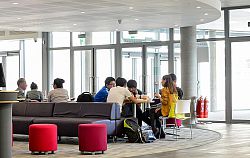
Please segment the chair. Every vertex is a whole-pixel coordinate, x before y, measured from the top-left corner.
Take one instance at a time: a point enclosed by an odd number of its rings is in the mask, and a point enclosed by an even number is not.
[[[190,106],[191,100],[178,100],[175,107],[175,118],[164,117],[160,117],[161,123],[161,128],[162,128],[164,132],[166,128],[167,130],[167,127],[171,127],[169,128],[174,130],[172,131],[174,132],[170,133],[165,132],[165,134],[170,135],[172,135],[176,137],[177,140],[180,135],[178,135],[178,130],[180,130],[181,122],[180,124],[179,120],[185,120],[189,118],[190,118],[190,139],[192,139],[192,128],[191,119]],[[171,120],[169,119],[174,119],[174,122],[172,123],[167,123],[167,120]],[[190,116],[185,116],[185,114],[187,114]]]
[[[192,139],[192,129],[191,116],[191,112],[190,108],[191,100],[178,100],[175,107],[175,124],[177,124],[176,120],[178,119],[183,120],[190,119],[190,125],[189,123],[190,129],[190,139]],[[177,128],[175,128],[176,132],[176,136],[177,134],[177,130],[178,132]],[[178,138],[177,136],[176,138]]]

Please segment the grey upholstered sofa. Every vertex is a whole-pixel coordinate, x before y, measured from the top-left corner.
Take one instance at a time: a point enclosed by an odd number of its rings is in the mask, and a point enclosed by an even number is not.
[[[53,103],[37,102],[39,103],[33,102],[21,102],[13,104],[12,116],[13,124],[13,134],[23,134],[28,135],[28,131],[29,125],[33,124],[37,124],[46,123],[56,124],[58,128],[58,136],[62,136],[77,137],[78,135],[78,124],[107,124],[107,132],[108,136],[121,136],[122,132],[123,121],[120,116],[120,105],[115,103],[98,103],[93,102],[85,103],[87,102],[77,103]]]

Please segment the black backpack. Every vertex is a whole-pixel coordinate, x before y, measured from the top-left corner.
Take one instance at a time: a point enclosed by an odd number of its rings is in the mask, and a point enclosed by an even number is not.
[[[93,97],[90,92],[84,92],[78,96],[77,101],[78,102],[93,102],[94,98],[93,100]]]
[[[127,136],[128,138],[128,142],[133,143],[144,143],[142,136],[142,132],[140,127],[137,123],[137,122],[132,119],[124,119],[124,132]]]

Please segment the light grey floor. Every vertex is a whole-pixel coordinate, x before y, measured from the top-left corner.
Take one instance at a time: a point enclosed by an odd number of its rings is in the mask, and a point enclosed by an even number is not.
[[[30,155],[28,151],[28,143],[26,142],[15,141],[13,150],[14,154],[13,157],[16,158],[39,157],[98,157],[146,157],[153,157],[166,158],[164,157],[173,158],[181,158],[185,157],[192,158],[208,158],[212,157],[221,158],[245,158],[250,157],[250,133],[249,135],[250,128],[250,124],[236,124],[230,125],[214,123],[210,124],[197,125],[201,128],[210,129],[221,133],[221,139],[211,142],[199,145],[187,146],[193,143],[189,140],[167,141],[159,141],[154,143],[146,144],[133,144],[123,143],[113,144],[109,144],[108,151],[103,155],[80,155],[78,152],[77,145],[63,144],[59,145],[60,150],[54,155],[44,156]],[[206,137],[207,135],[198,134],[198,139],[203,139],[200,137]]]
[[[225,111],[218,111],[216,112],[209,112],[208,117],[209,118],[204,118],[198,120],[203,121],[201,120],[210,121],[225,121]],[[250,120],[250,110],[234,110],[232,114],[233,114],[233,119],[238,120]]]
[[[222,139],[214,143],[198,147],[188,149],[171,151],[170,152],[166,152],[150,155],[138,156],[138,158],[151,158],[149,157],[164,158],[166,157],[171,158],[185,158],[183,157],[192,158],[249,158],[250,156],[250,135],[249,133],[250,129],[250,125],[248,124],[235,124],[231,125],[221,124],[208,124],[206,125],[199,125],[204,127],[202,128],[207,128],[212,129],[221,133],[222,135]]]

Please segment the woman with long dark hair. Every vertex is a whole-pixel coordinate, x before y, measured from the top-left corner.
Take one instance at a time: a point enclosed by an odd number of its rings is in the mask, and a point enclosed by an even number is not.
[[[157,138],[159,137],[159,133],[161,133],[160,137],[164,139],[165,135],[163,131],[162,132],[158,132],[161,130],[161,124],[159,120],[159,117],[162,116],[175,117],[170,115],[173,115],[173,112],[169,112],[173,110],[174,110],[176,102],[177,102],[178,98],[178,94],[175,86],[172,80],[170,75],[164,75],[162,78],[162,79],[161,83],[163,87],[161,90],[161,94],[155,94],[155,97],[160,99],[161,103],[162,106],[159,108],[155,108],[151,109],[150,115],[151,125],[152,129],[154,133]]]

